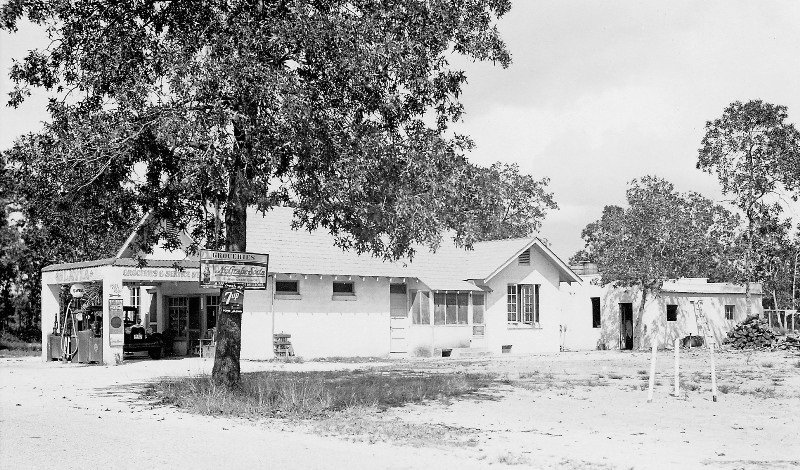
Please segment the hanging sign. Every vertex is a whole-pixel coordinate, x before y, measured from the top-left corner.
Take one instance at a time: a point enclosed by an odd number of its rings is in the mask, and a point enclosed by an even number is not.
[[[124,346],[124,332],[123,309],[123,303],[122,299],[114,298],[109,300],[109,330],[110,346]]]
[[[222,313],[231,314],[241,314],[243,311],[243,306],[244,290],[242,287],[234,285],[227,284],[221,289],[220,296],[220,306]]]
[[[269,255],[243,252],[233,252],[210,250],[201,250],[200,259],[200,288],[221,288],[226,284],[234,284],[250,290],[266,289]]]

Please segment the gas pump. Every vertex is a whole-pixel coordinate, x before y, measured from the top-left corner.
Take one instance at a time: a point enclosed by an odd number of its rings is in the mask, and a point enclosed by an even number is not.
[[[61,359],[66,362],[71,361],[78,348],[78,341],[77,336],[79,318],[78,320],[76,312],[80,307],[80,303],[85,291],[83,284],[77,283],[70,286],[70,293],[72,297],[67,306],[64,319],[61,325],[61,350],[62,354]]]

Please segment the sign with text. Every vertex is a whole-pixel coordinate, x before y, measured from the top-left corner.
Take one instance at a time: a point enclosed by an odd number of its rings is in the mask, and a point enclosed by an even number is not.
[[[220,307],[222,312],[228,314],[241,314],[243,311],[244,288],[238,286],[226,284],[221,290],[220,295]]]
[[[124,342],[123,300],[122,299],[108,299],[109,315],[109,338],[110,346],[114,347],[123,346]]]
[[[207,288],[221,288],[226,284],[234,284],[250,290],[266,289],[269,255],[243,252],[233,252],[210,250],[201,250],[200,267],[200,287]]]

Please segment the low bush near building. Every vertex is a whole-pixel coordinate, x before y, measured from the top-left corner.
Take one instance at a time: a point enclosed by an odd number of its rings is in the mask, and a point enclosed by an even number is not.
[[[460,396],[474,392],[492,382],[486,375],[449,373],[422,374],[418,373],[363,371],[349,371],[307,372],[265,372],[242,374],[240,388],[232,390],[216,386],[209,376],[203,376],[160,381],[147,387],[145,394],[163,403],[203,414],[255,417],[287,417],[312,418],[355,407],[373,407],[385,408],[431,399]]]
[[[17,337],[5,331],[0,337],[0,357],[5,356],[33,356],[41,353],[41,343],[24,341]]]

